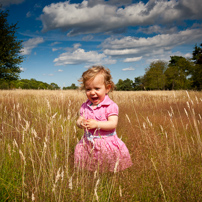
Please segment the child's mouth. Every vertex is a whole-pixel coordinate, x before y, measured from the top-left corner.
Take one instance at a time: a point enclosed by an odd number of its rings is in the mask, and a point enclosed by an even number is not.
[[[98,97],[94,98],[90,98],[95,102],[96,101],[98,101]]]

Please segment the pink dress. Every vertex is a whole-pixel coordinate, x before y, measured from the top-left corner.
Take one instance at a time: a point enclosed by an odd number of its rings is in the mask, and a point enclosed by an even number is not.
[[[114,129],[110,131],[99,130],[93,129],[94,130],[85,131],[82,139],[77,144],[75,149],[74,158],[75,166],[82,169],[86,169],[92,171],[99,170],[97,171],[103,172],[108,171],[115,172],[123,170],[131,166],[132,164],[131,158],[128,150],[125,144],[117,137],[116,130]],[[94,119],[98,121],[107,121],[109,116],[116,115],[118,116],[118,107],[116,103],[115,103],[106,95],[104,100],[94,109],[91,107],[92,103],[88,100],[82,104],[80,111],[80,116],[82,116],[86,119]]]

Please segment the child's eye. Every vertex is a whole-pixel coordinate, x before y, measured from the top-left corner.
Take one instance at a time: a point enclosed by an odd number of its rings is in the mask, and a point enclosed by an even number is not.
[[[96,88],[96,90],[99,90],[101,88]]]

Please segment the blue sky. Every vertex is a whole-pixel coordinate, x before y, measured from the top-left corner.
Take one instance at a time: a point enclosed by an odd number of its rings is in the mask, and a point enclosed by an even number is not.
[[[61,87],[65,86],[69,86],[73,83],[79,85],[77,81],[85,70],[92,65],[101,64],[110,69],[115,83],[120,79],[124,79],[128,78],[132,80],[136,77],[144,75],[145,68],[149,67],[150,63],[158,59],[168,61],[172,55],[177,55],[190,58],[195,45],[202,43],[202,5],[201,0],[151,0],[147,1],[117,0],[85,0],[81,1],[77,0],[66,1],[38,0],[0,0],[0,4],[2,4],[4,9],[9,10],[8,23],[14,23],[18,22],[17,38],[23,41],[23,46],[22,53],[25,57],[24,62],[20,65],[23,71],[19,77],[29,79],[33,78],[37,80],[49,83],[53,82],[57,84]]]

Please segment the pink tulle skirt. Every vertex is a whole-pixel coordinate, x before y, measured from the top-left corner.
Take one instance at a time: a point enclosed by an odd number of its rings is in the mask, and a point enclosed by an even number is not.
[[[117,135],[112,135],[114,136],[107,137],[103,137],[99,139],[94,139],[94,143],[88,141],[86,137],[82,138],[76,146],[74,155],[74,159],[75,167],[82,169],[86,169],[90,171],[106,172],[108,171],[113,172],[117,172],[125,169],[131,166],[132,164],[131,158],[128,150],[126,146],[122,140],[117,137]]]

